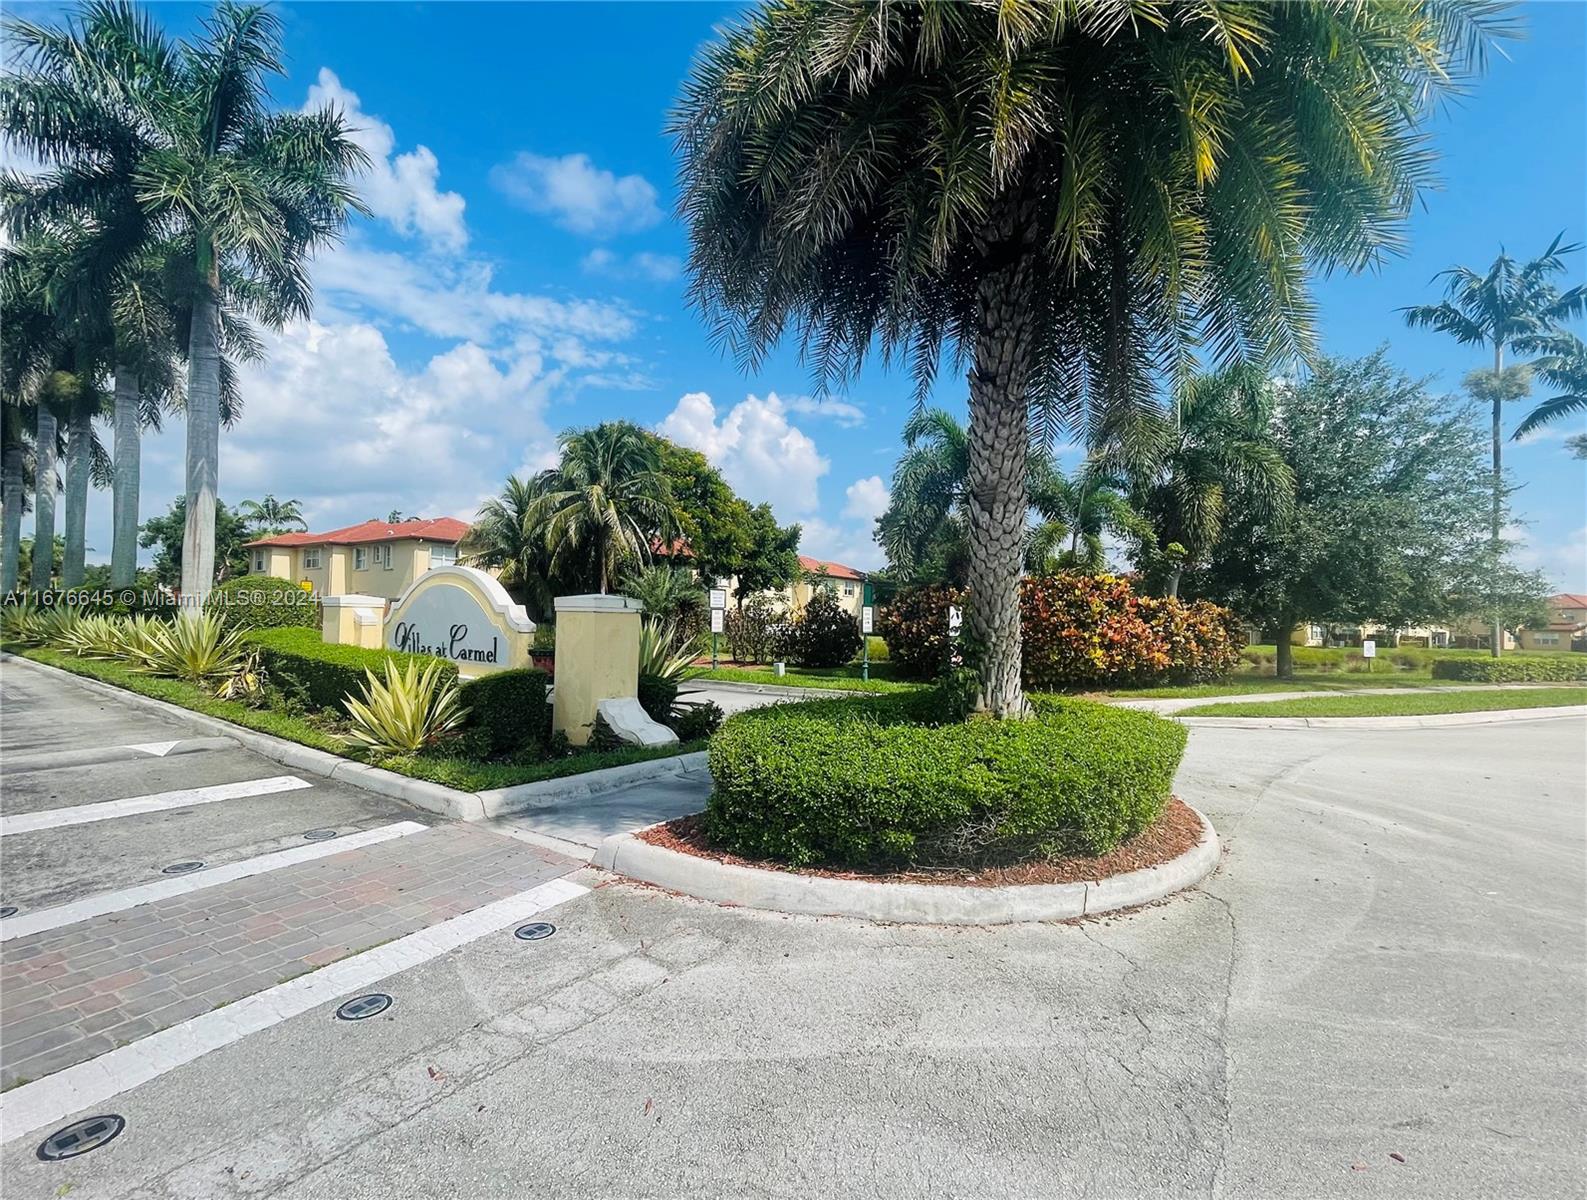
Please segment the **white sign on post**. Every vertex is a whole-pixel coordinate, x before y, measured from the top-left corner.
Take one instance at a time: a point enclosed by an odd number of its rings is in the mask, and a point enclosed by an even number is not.
[[[724,630],[724,609],[713,607],[711,611],[711,632],[714,634],[721,634]]]
[[[948,609],[948,631],[950,638],[957,640],[960,634],[962,623],[962,610],[960,606],[950,605]]]
[[[1371,639],[1366,639],[1361,643],[1362,657],[1365,659],[1371,659],[1375,657],[1376,653],[1375,641]]]
[[[726,601],[726,593],[725,589],[719,588],[713,588],[709,590],[709,607],[713,610],[721,610],[725,609]]]
[[[861,619],[862,627],[862,634],[869,635],[873,633],[874,617],[874,607],[867,605],[862,607],[862,615]]]

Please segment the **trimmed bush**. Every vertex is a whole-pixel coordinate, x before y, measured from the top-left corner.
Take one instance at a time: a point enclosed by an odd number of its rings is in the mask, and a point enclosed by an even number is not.
[[[319,633],[311,629],[282,627],[249,632],[248,641],[259,646],[266,671],[272,683],[291,693],[297,693],[309,707],[343,710],[345,696],[362,694],[368,669],[383,676],[388,659],[404,667],[414,659],[422,664],[441,662],[441,684],[458,680],[456,663],[431,656],[324,643]]]
[[[1473,682],[1501,683],[1514,682],[1587,682],[1587,653],[1531,656],[1518,655],[1499,658],[1483,657],[1438,660],[1433,663],[1431,674],[1433,678]]]
[[[231,628],[251,629],[287,627],[321,629],[320,604],[307,592],[285,579],[259,575],[249,575],[228,580],[216,586],[205,600],[205,612],[222,616]]]
[[[688,701],[677,704],[673,709],[672,727],[682,742],[698,741],[712,736],[722,724],[725,714],[721,707],[711,700],[694,702]]]
[[[780,641],[780,649],[783,657],[797,665],[808,667],[833,667],[848,663],[858,655],[863,643],[859,621],[842,607],[835,593],[825,588],[818,588],[798,616],[786,629]]]
[[[551,707],[545,695],[551,676],[540,670],[524,668],[494,672],[461,683],[460,700],[468,710],[467,729],[480,731],[487,753],[495,755],[512,754],[528,748],[543,748],[550,737]]]
[[[1225,676],[1239,666],[1243,637],[1239,621],[1230,611],[1204,601],[1187,604],[1176,599],[1136,596],[1127,580],[1119,576],[1065,573],[1023,580],[1020,594],[1023,649],[1023,686],[1034,691],[1161,682],[1201,682]],[[942,674],[948,658],[947,611],[951,604],[965,604],[965,593],[956,589],[929,586],[900,593],[883,613],[882,630],[899,673],[914,678],[932,678]]]
[[[830,700],[747,711],[727,720],[711,741],[709,760],[715,787],[706,812],[706,830],[717,843],[734,853],[797,865],[966,864],[1077,853],[1102,854],[1152,823],[1166,804],[1186,739],[1184,727],[1149,714],[1078,700],[1034,696],[1035,720],[942,722],[942,700],[932,691],[864,700]]]

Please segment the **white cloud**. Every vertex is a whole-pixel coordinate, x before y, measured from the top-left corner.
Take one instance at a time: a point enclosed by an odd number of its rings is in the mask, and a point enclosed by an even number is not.
[[[879,476],[874,475],[857,480],[846,489],[846,502],[843,514],[846,518],[869,523],[879,517],[886,511],[890,497],[888,487]]]
[[[818,399],[807,396],[796,396],[784,402],[788,410],[803,415],[831,419],[846,429],[865,423],[865,413],[863,409],[847,401],[832,399]]]
[[[675,441],[703,452],[738,493],[755,502],[769,501],[780,515],[810,513],[819,506],[818,481],[830,470],[830,462],[819,453],[813,440],[788,422],[782,401],[773,392],[763,399],[750,395],[717,420],[717,409],[707,393],[686,393],[658,427],[660,432]]]
[[[642,176],[635,174],[620,176],[594,165],[587,154],[577,153],[554,158],[521,151],[510,163],[499,164],[491,170],[491,182],[510,200],[529,211],[549,215],[561,226],[577,234],[600,238],[650,228],[662,219],[655,188]]]
[[[344,86],[334,72],[322,66],[316,83],[309,88],[305,111],[331,103],[344,112],[352,129],[352,138],[372,159],[370,170],[358,181],[359,192],[375,216],[386,221],[405,235],[419,234],[431,247],[451,251],[461,250],[469,239],[464,220],[465,200],[456,192],[438,190],[439,165],[435,155],[426,145],[393,157],[397,139],[391,126],[375,116],[362,111],[359,96]]]
[[[873,527],[844,524],[833,525],[817,517],[801,521],[800,553],[826,561],[838,562],[865,571],[876,570],[885,564],[885,555],[875,540]]]
[[[669,282],[681,276],[683,263],[677,256],[657,254],[646,251],[625,257],[604,248],[596,248],[588,253],[580,263],[585,273],[620,279],[632,279],[637,278],[659,283]]]
[[[1564,592],[1587,592],[1587,526],[1570,529],[1557,542],[1543,542],[1524,525],[1513,523],[1505,527],[1503,536],[1513,544],[1513,557],[1517,565],[1527,570],[1539,570]]]

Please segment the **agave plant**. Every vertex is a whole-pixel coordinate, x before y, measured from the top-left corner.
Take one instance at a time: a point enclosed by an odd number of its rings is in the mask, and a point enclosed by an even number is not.
[[[459,727],[469,711],[461,705],[459,688],[455,681],[443,679],[440,662],[421,667],[417,661],[403,667],[388,659],[381,678],[368,668],[362,696],[348,696],[344,702],[353,725],[345,740],[382,753],[410,753],[431,745]]]
[[[9,645],[32,646],[42,644],[44,637],[42,622],[42,612],[32,600],[25,600],[19,603],[7,603],[0,613],[0,639]]]
[[[689,638],[673,621],[643,621],[641,627],[639,653],[639,674],[653,676],[675,684],[692,674],[691,667],[693,656]]]
[[[19,641],[26,645],[40,645],[52,648],[64,648],[73,636],[77,625],[84,619],[80,610],[63,604],[52,608],[39,608],[29,617],[23,618],[23,633]]]
[[[223,618],[213,614],[186,613],[170,624],[152,623],[142,633],[145,642],[135,654],[141,668],[150,673],[178,678],[193,682],[202,682],[233,672],[247,653],[243,630],[227,630]]]
[[[165,629],[166,622],[146,614],[139,614],[117,621],[116,628],[119,640],[117,647],[118,657],[130,660],[137,664],[144,663],[153,652],[156,635]]]
[[[268,676],[262,664],[262,654],[256,649],[245,655],[235,668],[216,685],[215,694],[220,699],[239,701],[243,703],[257,705],[263,702]]]
[[[53,647],[81,657],[101,659],[113,659],[123,656],[125,640],[122,621],[114,617],[96,614],[83,617],[63,630],[52,643]]]

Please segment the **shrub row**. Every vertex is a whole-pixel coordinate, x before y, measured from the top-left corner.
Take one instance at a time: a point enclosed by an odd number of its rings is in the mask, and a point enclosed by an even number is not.
[[[1432,673],[1433,678],[1472,682],[1504,683],[1512,682],[1587,682],[1587,654],[1549,655],[1443,659],[1433,662]]]
[[[467,727],[479,731],[486,753],[499,756],[544,747],[549,743],[551,728],[551,706],[546,696],[551,677],[542,670],[523,668],[496,672],[463,682],[460,688],[460,700],[468,708]]]
[[[254,630],[248,640],[260,649],[263,666],[272,681],[290,694],[297,694],[308,707],[342,710],[344,696],[361,693],[366,681],[365,669],[381,674],[388,659],[404,666],[416,660],[426,664],[435,661],[443,662],[443,680],[450,682],[458,678],[456,664],[429,656],[324,643],[319,633],[307,628],[280,627]]]
[[[1187,604],[1176,599],[1136,596],[1128,581],[1118,576],[1066,574],[1022,580],[1020,599],[1023,648],[1022,682],[1030,690],[1166,681],[1192,683],[1224,677],[1239,665],[1243,638],[1240,623],[1230,611],[1202,600]],[[965,593],[944,587],[925,587],[902,592],[883,613],[882,629],[891,657],[902,674],[929,679],[942,671],[948,657],[948,606],[964,603]]]
[[[1103,854],[1156,820],[1167,800],[1187,736],[1182,726],[1148,714],[1084,701],[1046,697],[1035,698],[1036,718],[1023,721],[947,721],[936,693],[921,692],[863,700],[829,700],[752,710],[729,718],[712,740],[708,757],[715,786],[705,815],[708,834],[734,853],[793,864],[982,863],[1070,853]]]
[[[231,628],[257,629],[266,628],[309,628],[318,630],[321,626],[320,606],[310,593],[282,578],[259,575],[247,575],[225,581],[214,588],[205,600],[205,611],[223,617]]]

